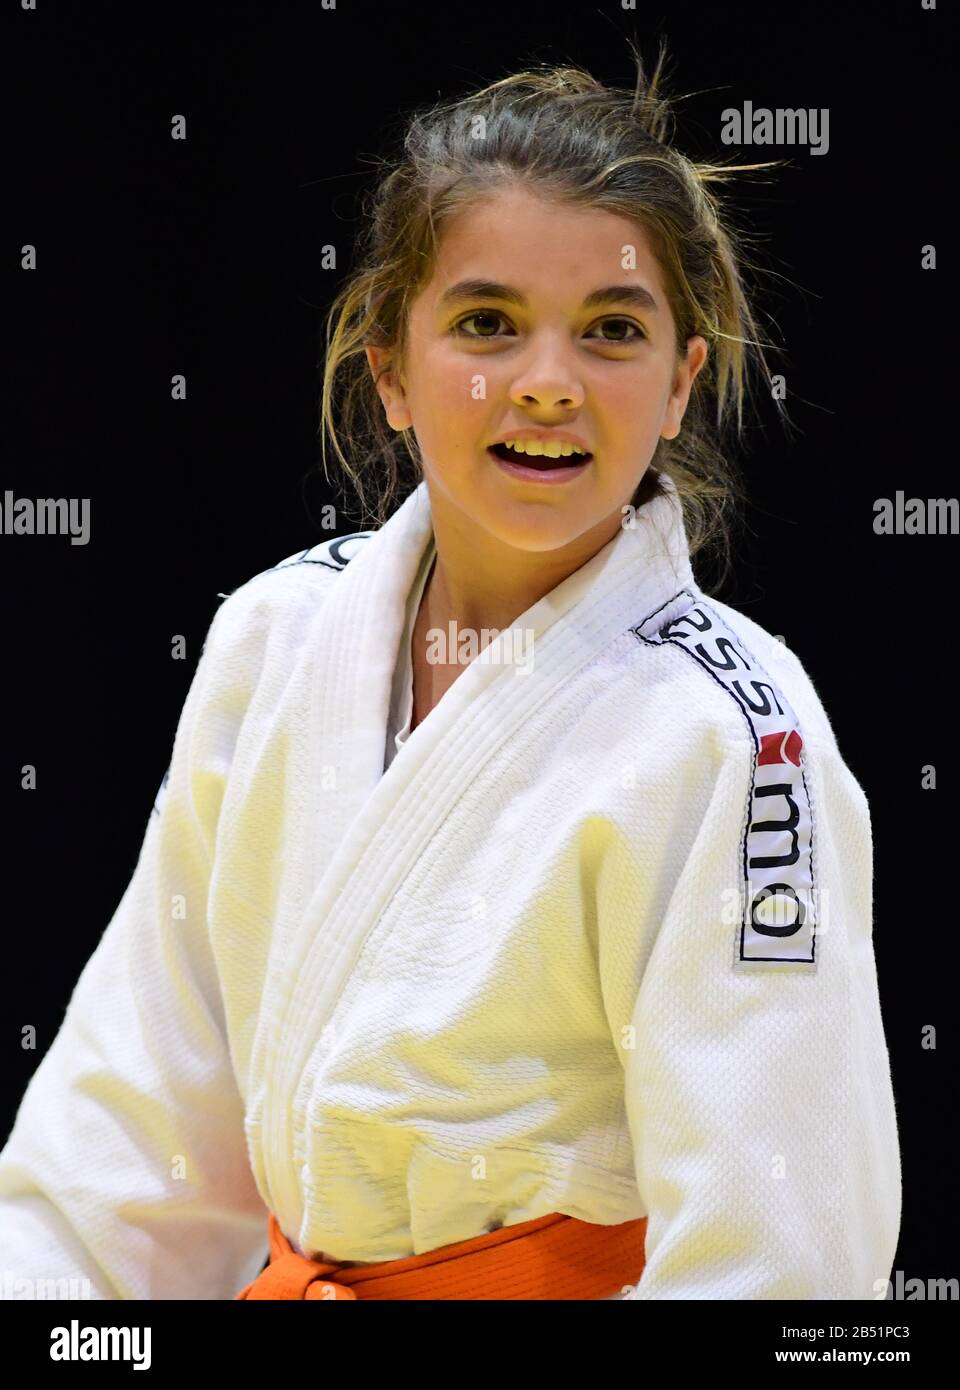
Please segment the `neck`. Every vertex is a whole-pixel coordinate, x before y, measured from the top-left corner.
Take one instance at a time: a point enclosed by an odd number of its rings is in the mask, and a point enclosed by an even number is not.
[[[445,628],[452,621],[461,629],[500,631],[509,627],[526,611],[587,562],[618,533],[622,519],[619,511],[569,544],[551,551],[524,551],[508,545],[443,505],[436,507],[430,499],[436,554],[420,607],[424,628]]]

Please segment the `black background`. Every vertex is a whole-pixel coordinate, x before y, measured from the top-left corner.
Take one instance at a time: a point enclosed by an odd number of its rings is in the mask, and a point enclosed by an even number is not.
[[[952,1277],[957,1271],[953,1130],[957,953],[950,895],[956,756],[951,724],[952,536],[875,536],[873,502],[883,496],[955,496],[954,448],[946,443],[949,359],[942,310],[951,274],[943,238],[950,72],[942,15],[907,3],[883,8],[802,3],[608,6],[488,0],[482,5],[371,5],[41,4],[37,13],[8,14],[7,76],[5,300],[9,308],[0,494],[91,498],[92,542],[72,547],[67,536],[1,536],[5,695],[0,783],[5,830],[0,1134],[6,1135],[28,1078],[57,1030],[72,988],[128,883],[217,595],[329,534],[316,519],[329,494],[317,467],[321,315],[339,280],[319,265],[318,246],[333,242],[346,269],[358,210],[383,133],[417,104],[455,95],[535,62],[571,61],[614,83],[632,85],[631,35],[652,67],[660,34],[670,43],[670,92],[697,94],[677,104],[677,144],[694,156],[734,159],[718,138],[725,106],[829,108],[830,150],[744,148],[743,162],[789,156],[792,167],[744,180],[727,195],[765,241],[765,307],[787,347],[788,406],[801,435],[787,440],[769,406],[740,457],[753,501],[733,586],[719,595],[789,642],[815,680],[847,762],[870,798],[875,838],[875,945],[903,1144],[904,1212],[897,1267],[908,1277]],[[943,269],[922,271],[921,247],[937,244]],[[20,271],[20,246],[37,245],[39,269]],[[38,1025],[38,1052],[20,1050],[23,1024]],[[186,373],[188,400],[170,401],[170,377]],[[22,765],[37,765],[38,790],[20,790]],[[186,115],[188,140],[170,140],[172,114]],[[188,660],[170,660],[172,634],[187,637]],[[936,765],[938,791],[921,790],[921,768]],[[921,1029],[937,1028],[937,1049],[922,1049]]]

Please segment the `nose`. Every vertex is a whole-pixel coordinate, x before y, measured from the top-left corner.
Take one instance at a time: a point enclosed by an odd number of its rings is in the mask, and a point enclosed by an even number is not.
[[[542,338],[536,344],[533,339],[511,384],[510,397],[514,404],[528,408],[535,406],[547,409],[559,407],[576,408],[583,404],[584,390],[569,348],[564,349],[555,335]]]

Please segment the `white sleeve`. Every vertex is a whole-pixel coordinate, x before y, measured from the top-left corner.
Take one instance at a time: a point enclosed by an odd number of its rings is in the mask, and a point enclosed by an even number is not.
[[[227,1043],[220,985],[207,931],[206,902],[217,820],[237,727],[237,701],[222,696],[236,684],[236,650],[231,650],[226,671],[217,638],[223,621],[232,622],[226,603],[216,613],[179,720],[169,772],[148,821],[136,868],[116,911],[77,982],[60,1029],[30,1080],[0,1159],[0,1298],[85,1297],[105,1299],[230,1299],[259,1271],[267,1255],[267,1214],[249,1169],[243,1112]]]
[[[639,1192],[648,1216],[645,1270],[628,1299],[871,1300],[881,1296],[895,1256],[901,1215],[901,1174],[896,1111],[880,1007],[872,934],[872,833],[867,798],[835,748],[823,741],[805,745],[804,766],[813,805],[813,860],[819,903],[815,971],[733,967],[740,910],[728,910],[743,875],[745,811],[755,753],[745,740],[729,743],[688,856],[672,889],[642,974],[624,1050],[625,1100]]]

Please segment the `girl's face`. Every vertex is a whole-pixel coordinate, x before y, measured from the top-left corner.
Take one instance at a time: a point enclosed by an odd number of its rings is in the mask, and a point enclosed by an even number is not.
[[[385,372],[378,387],[391,426],[416,432],[434,513],[457,514],[456,530],[477,540],[484,531],[503,545],[530,552],[582,549],[586,540],[600,548],[621,526],[622,513],[651,461],[658,439],[678,434],[694,377],[706,359],[705,339],[693,336],[679,359],[674,326],[659,268],[640,225],[604,210],[568,208],[512,185],[455,216],[445,227],[434,272],[411,305],[406,353],[398,372]],[[573,434],[593,456],[585,467],[569,472],[560,484],[523,480],[500,466],[490,446],[554,430]],[[374,371],[389,357],[389,349],[366,349]]]

